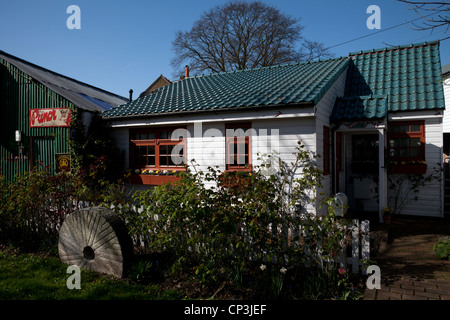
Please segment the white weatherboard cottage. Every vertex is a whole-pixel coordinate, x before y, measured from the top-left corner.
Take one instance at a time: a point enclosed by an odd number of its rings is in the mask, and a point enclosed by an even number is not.
[[[324,191],[328,196],[343,191],[349,198],[349,210],[356,212],[370,212],[381,217],[382,210],[392,202],[388,181],[390,176],[420,176],[433,172],[433,166],[442,166],[442,123],[444,104],[438,41],[405,46],[358,52],[341,58],[190,77],[169,84],[148,95],[102,113],[103,118],[110,123],[111,131],[120,147],[126,155],[126,168],[134,169],[134,183],[158,184],[165,182],[153,173],[160,170],[175,171],[185,170],[185,164],[194,159],[202,171],[211,165],[217,165],[224,171],[249,171],[258,164],[257,155],[276,150],[284,161],[291,162],[299,139],[311,151],[321,156],[320,165],[324,173]],[[417,202],[412,197],[402,211],[403,214],[443,217],[443,183],[436,180],[421,188]],[[322,213],[313,203],[309,210]]]

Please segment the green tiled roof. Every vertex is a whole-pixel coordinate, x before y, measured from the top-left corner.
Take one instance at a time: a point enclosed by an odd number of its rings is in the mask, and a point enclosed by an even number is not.
[[[388,100],[386,96],[374,96],[369,96],[343,97],[337,97],[335,105],[339,107],[334,107],[331,117],[332,121],[358,120],[369,119],[381,119],[386,116],[387,110]]]
[[[360,119],[363,114],[365,119],[379,118],[382,114],[382,106],[384,102],[376,99],[367,99],[362,97],[378,95],[387,97],[385,113],[390,112],[441,109],[445,108],[441,72],[441,66],[438,41],[417,44],[351,53],[349,67],[347,73],[345,93],[346,99],[337,99],[333,110],[332,121]]]
[[[172,83],[145,97],[138,99],[102,113],[103,118],[111,118],[145,116],[164,114],[176,114],[190,112],[229,110],[252,107],[260,107],[278,105],[305,104],[303,103],[317,104],[338,77],[345,71],[348,64],[348,58],[341,58],[303,63],[289,64],[245,70],[191,77]]]

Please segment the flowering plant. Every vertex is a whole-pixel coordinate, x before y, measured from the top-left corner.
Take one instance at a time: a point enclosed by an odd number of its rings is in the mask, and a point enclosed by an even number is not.
[[[426,163],[426,161],[422,160],[423,161],[417,160],[418,161],[414,160],[415,161],[392,161],[392,164],[397,165],[425,165]]]
[[[165,170],[167,169],[161,170],[157,170],[145,169],[141,170],[139,169],[135,169],[134,172],[135,174],[152,175],[175,175],[179,172],[175,170]]]
[[[385,207],[382,211],[383,216],[391,216],[393,212],[393,209],[388,207]]]

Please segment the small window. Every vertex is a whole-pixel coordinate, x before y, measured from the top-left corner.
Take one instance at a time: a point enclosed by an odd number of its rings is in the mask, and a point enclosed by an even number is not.
[[[424,121],[419,121],[417,122],[395,122],[389,124],[389,153],[392,160],[403,161],[412,161],[416,160],[421,161],[425,160],[425,142]]]
[[[226,169],[232,171],[242,170],[244,171],[248,170],[249,172],[251,169],[251,127],[250,123],[244,123],[240,124],[232,124],[226,126]]]
[[[184,169],[186,161],[186,152],[185,133],[184,128],[171,128],[155,129],[139,129],[130,131],[130,163],[134,169],[151,169],[155,170],[164,169]]]

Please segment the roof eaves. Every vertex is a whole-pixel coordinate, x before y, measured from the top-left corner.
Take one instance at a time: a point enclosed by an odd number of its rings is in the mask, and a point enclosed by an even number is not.
[[[298,106],[306,107],[310,106],[314,106],[314,101],[304,101],[306,102],[293,103],[280,105],[280,104],[263,105],[244,107],[246,106],[227,108],[220,108],[189,110],[185,111],[173,112],[147,113],[141,114],[143,113],[135,114],[137,113],[129,114],[123,114],[115,116],[102,116],[103,119],[112,121],[129,119],[147,117],[164,117],[176,115],[183,116],[187,115],[196,114],[222,113],[226,113],[245,110],[257,111],[257,110],[274,108]]]

